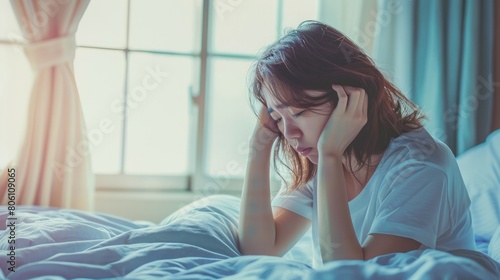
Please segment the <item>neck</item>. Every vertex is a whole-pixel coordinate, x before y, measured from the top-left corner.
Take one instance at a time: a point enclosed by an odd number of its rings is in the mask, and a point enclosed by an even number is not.
[[[372,176],[376,169],[379,163],[382,156],[382,154],[372,155],[369,160],[368,165],[361,165],[354,156],[349,157],[345,156],[342,161],[344,168],[344,173],[350,184],[349,184],[352,189],[360,192],[366,185]],[[348,166],[350,162],[350,167]]]

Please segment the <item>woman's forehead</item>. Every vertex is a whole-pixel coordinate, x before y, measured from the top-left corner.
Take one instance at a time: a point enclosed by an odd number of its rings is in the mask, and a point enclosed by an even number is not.
[[[261,94],[264,99],[268,105],[268,107],[271,106],[276,107],[274,106],[280,105],[281,102],[277,99],[268,86],[264,85],[262,88]]]
[[[280,109],[288,107],[286,106],[288,105],[282,103],[275,95],[273,91],[271,90],[269,86],[264,85],[262,88],[262,93],[261,91],[262,96],[268,105],[268,107],[272,107],[276,109]],[[302,90],[301,93],[308,96],[313,97],[319,97],[324,94],[328,91],[322,90]],[[293,98],[293,94],[280,93],[280,97],[285,97],[290,96],[288,97]],[[293,100],[286,102],[286,98],[284,103],[294,103]]]

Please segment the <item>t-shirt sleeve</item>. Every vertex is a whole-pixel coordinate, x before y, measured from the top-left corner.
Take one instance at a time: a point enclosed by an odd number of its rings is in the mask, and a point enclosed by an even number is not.
[[[289,194],[284,194],[283,192],[285,187],[286,186],[282,185],[279,192],[273,199],[271,203],[273,210],[277,207],[284,208],[300,215],[311,220],[313,216],[313,200],[312,183],[312,179],[310,182],[300,188],[293,191]]]
[[[382,184],[383,191],[380,194],[379,201],[380,205],[371,228],[368,234],[389,234],[413,239],[430,248],[435,248],[438,235],[440,231],[440,226],[444,226],[449,224],[449,210],[447,189],[448,183],[447,175],[439,167],[423,164],[408,165],[396,167],[388,173]]]

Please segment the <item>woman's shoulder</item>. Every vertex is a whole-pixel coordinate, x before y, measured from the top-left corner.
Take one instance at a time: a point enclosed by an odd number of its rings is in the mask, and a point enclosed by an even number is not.
[[[302,196],[304,195],[311,198],[313,197],[313,190],[316,183],[316,178],[317,174],[306,183],[300,186],[293,190],[288,189],[288,185],[287,182],[283,181],[282,182],[279,190],[277,194],[278,195],[296,196],[298,195]]]
[[[439,168],[443,168],[449,165],[456,165],[456,160],[452,152],[446,144],[434,137],[424,128],[420,128],[402,134],[397,137],[392,139],[383,156],[382,160],[392,165],[413,164],[421,164],[435,166]]]

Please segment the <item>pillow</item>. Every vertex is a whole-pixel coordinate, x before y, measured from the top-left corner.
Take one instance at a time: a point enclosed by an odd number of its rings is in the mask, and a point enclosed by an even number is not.
[[[500,262],[500,226],[498,226],[492,238],[488,248],[488,255],[495,260],[495,261]]]
[[[182,238],[185,238],[185,243],[197,244],[201,247],[207,248],[207,243],[214,244],[213,240],[207,241],[207,232],[217,237],[217,241],[223,241],[222,244],[215,245],[215,247],[224,248],[228,247],[232,249],[229,254],[221,249],[215,251],[227,256],[234,256],[234,252],[240,255],[239,249],[237,244],[240,206],[241,198],[236,196],[221,194],[214,194],[199,199],[177,210],[159,223],[160,227],[169,225],[184,233]],[[284,259],[301,262],[312,268],[312,231],[310,228],[283,257]],[[194,243],[194,238],[190,238],[188,233],[192,231],[199,233]]]
[[[490,134],[487,138],[485,142],[472,148],[456,158],[471,200],[471,210],[474,232],[476,236],[490,240],[500,224],[500,129]]]
[[[161,242],[182,243],[202,248],[207,251],[214,252],[227,257],[235,257],[241,255],[238,249],[238,223],[240,204],[240,198],[232,195],[218,194],[214,194],[196,200],[172,213],[160,223],[158,229],[161,233]],[[157,236],[156,232],[151,231]],[[152,239],[148,237],[144,239]]]

